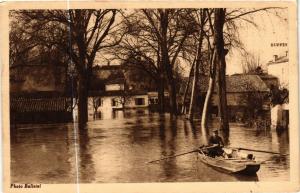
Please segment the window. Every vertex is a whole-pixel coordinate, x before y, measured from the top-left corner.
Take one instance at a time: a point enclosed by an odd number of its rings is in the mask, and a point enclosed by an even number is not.
[[[116,98],[112,98],[114,99],[111,99],[111,106],[114,107],[118,106],[118,100]]]
[[[145,105],[145,99],[143,98],[135,98],[135,105],[139,106],[140,105]]]

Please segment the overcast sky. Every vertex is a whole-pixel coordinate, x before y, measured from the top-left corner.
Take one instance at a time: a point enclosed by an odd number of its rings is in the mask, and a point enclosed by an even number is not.
[[[261,61],[261,63],[265,65],[268,61],[272,60],[273,55],[281,55],[285,54],[285,51],[288,51],[288,47],[271,47],[271,43],[288,43],[288,21],[283,18],[288,18],[287,10],[280,10],[279,15],[280,13],[281,19],[273,14],[269,14],[263,13],[255,15],[255,21],[258,26],[258,29],[251,25],[243,25],[244,27],[239,29],[240,37],[247,50],[259,56]],[[242,73],[242,67],[241,63],[242,59],[240,52],[234,49],[226,59],[227,63],[227,74]]]
[[[288,48],[286,47],[271,47],[271,43],[288,43],[288,13],[287,9],[280,9],[275,12],[281,17],[276,16],[274,11],[270,11],[270,13],[260,12],[246,16],[247,19],[251,19],[257,26],[255,27],[249,23],[240,21],[237,25],[242,26],[238,30],[240,39],[244,46],[246,50],[252,53],[260,58],[260,61],[263,66],[264,67],[268,61],[272,60],[273,55],[283,55]],[[242,66],[242,62],[243,58],[240,51],[236,49],[232,49],[226,57],[227,67],[226,72],[227,74],[242,73],[243,71]],[[189,65],[181,63],[185,70],[184,75],[188,76],[190,69]],[[107,61],[98,58],[96,63],[102,64],[106,65]],[[112,61],[111,65],[117,64],[121,63],[118,61]]]

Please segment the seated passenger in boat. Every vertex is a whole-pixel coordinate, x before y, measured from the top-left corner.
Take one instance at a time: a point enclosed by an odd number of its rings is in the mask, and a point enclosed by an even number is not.
[[[224,147],[224,143],[222,138],[218,135],[218,129],[214,129],[213,132],[212,136],[209,139],[209,146],[205,149],[207,149],[207,152],[208,156],[214,157],[218,156],[222,156],[224,152],[222,148]]]

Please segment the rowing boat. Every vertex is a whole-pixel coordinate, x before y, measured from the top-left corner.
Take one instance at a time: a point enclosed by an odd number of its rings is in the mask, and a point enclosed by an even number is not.
[[[235,174],[254,175],[260,168],[260,162],[256,161],[252,154],[245,155],[241,153],[238,149],[235,149],[223,148],[224,152],[223,156],[211,157],[207,155],[204,150],[200,148],[198,152],[199,152],[199,159],[204,163],[212,167],[217,170],[219,170],[223,172]]]

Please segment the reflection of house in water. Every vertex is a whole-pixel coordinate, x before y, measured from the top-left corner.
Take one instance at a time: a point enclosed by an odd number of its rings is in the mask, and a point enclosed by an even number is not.
[[[278,78],[280,84],[276,87],[288,91],[289,87],[289,64],[288,51],[286,51],[284,55],[278,56],[280,55],[274,55],[272,60],[267,63],[268,69],[268,73]],[[288,128],[289,124],[289,107],[288,98],[281,104],[274,104],[274,105],[271,110],[272,124],[275,128]]]
[[[261,118],[266,120],[270,120],[270,116],[269,101],[267,97],[269,93],[269,89],[266,84],[258,75],[246,74],[234,74],[236,75],[226,76],[226,83],[227,101],[229,117],[230,121],[246,121],[252,118]],[[211,105],[209,111],[214,116],[218,116],[218,99],[215,86],[214,92],[212,96]],[[202,106],[204,101],[208,86],[208,77],[203,77],[203,75],[200,79],[200,86],[202,102]]]
[[[93,76],[91,88],[89,92],[89,113],[89,120],[96,118],[106,119],[107,118],[111,118],[116,115],[115,111],[123,109],[138,108],[144,108],[148,107],[149,103],[149,98],[146,89],[137,88],[130,82],[130,78],[126,77],[127,74],[124,69],[121,65],[111,65],[107,66],[98,67],[94,68]]]
[[[71,121],[72,117],[70,105],[70,99],[65,96],[66,72],[64,66],[54,65],[19,65],[17,66],[10,67],[10,108],[11,122],[16,123],[34,123],[49,122],[53,123],[58,122],[66,122]]]

